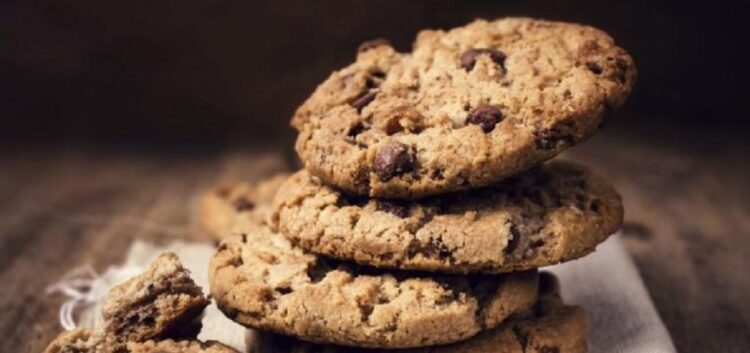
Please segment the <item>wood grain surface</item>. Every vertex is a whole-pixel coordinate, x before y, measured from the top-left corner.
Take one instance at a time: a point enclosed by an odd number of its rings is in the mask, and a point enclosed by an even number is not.
[[[45,287],[76,266],[90,264],[100,271],[122,260],[129,245],[136,237],[158,242],[173,238],[201,239],[206,236],[197,225],[194,215],[196,195],[217,182],[229,180],[255,180],[290,167],[290,150],[280,149],[178,153],[113,152],[68,148],[60,149],[48,148],[16,149],[0,151],[0,282],[3,289],[0,300],[0,352],[40,352],[61,329],[57,321],[57,311],[63,297],[45,294]],[[708,150],[697,146],[678,148],[654,141],[603,134],[562,156],[584,163],[611,179],[624,198],[626,210],[625,238],[659,311],[681,352],[746,352],[750,346],[750,306],[746,302],[750,287],[750,194],[750,172],[746,150],[726,148]]]

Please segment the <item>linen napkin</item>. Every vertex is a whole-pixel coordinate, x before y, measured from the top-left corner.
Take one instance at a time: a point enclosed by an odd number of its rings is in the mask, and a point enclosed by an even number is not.
[[[564,301],[584,307],[589,319],[589,352],[596,353],[612,352],[619,353],[663,353],[676,352],[670,336],[659,316],[635,266],[625,249],[619,235],[614,235],[598,247],[596,252],[581,259],[545,268],[559,276]],[[213,244],[177,241],[164,246],[158,246],[141,241],[135,241],[130,248],[125,262],[122,266],[109,268],[103,275],[97,275],[91,271],[74,271],[72,278],[66,278],[50,288],[68,294],[71,298],[61,309],[61,323],[67,330],[74,326],[93,327],[98,321],[101,301],[106,295],[106,289],[145,269],[151,261],[164,251],[174,251],[190,271],[194,280],[207,292],[208,288],[207,269],[209,261],[215,250]],[[247,330],[223,316],[214,303],[206,309],[202,330],[198,337],[202,340],[217,340],[246,353],[252,340],[246,340]],[[84,281],[90,281],[87,292],[76,290],[71,284],[81,279],[83,273]],[[77,306],[85,306],[80,311],[78,320],[74,320],[73,313]]]

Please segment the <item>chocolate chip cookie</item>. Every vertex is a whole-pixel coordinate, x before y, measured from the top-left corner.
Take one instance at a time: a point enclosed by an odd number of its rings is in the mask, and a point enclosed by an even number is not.
[[[209,304],[209,300],[189,276],[188,270],[184,268],[175,254],[168,252],[161,255],[141,274],[114,287],[109,291],[102,310],[103,325],[92,329],[77,329],[62,333],[45,348],[45,353],[144,353],[148,352],[179,353],[236,353],[235,350],[215,342],[204,343],[196,340],[204,307]]]
[[[466,339],[480,332],[497,326],[509,316],[526,310],[536,301],[538,273],[532,271],[501,275],[450,276],[408,272],[387,272],[332,260],[305,252],[292,244],[285,237],[266,228],[254,228],[245,233],[231,236],[222,241],[209,266],[209,281],[212,295],[220,309],[231,319],[249,327],[297,337],[307,341],[351,346],[381,348],[407,348],[450,343]]]
[[[200,319],[204,309],[209,303],[201,288],[190,278],[189,271],[183,267],[174,253],[168,252],[159,256],[144,273],[112,288],[109,293],[102,310],[106,334],[117,337],[123,341],[144,341],[149,339],[195,337],[200,329]]]
[[[482,19],[449,31],[427,30],[419,33],[410,53],[398,53],[383,39],[361,46],[354,63],[332,74],[295,113],[291,123],[299,132],[295,148],[309,171],[326,182],[351,193],[384,198],[412,198],[485,186],[511,176],[553,157],[566,148],[582,141],[598,131],[605,119],[622,105],[635,82],[636,70],[632,58],[602,31],[583,25],[523,18],[507,18],[489,22]]]
[[[586,255],[621,226],[623,214],[621,198],[609,183],[580,166],[566,162],[554,161],[487,187],[408,201],[365,198],[345,193],[326,185],[306,171],[298,172],[287,181],[275,198],[271,223],[281,233],[306,250],[328,256],[379,267],[446,272],[510,272],[546,266]]]
[[[237,223],[245,227],[257,224],[262,225],[270,213],[270,206],[273,198],[281,184],[285,181],[288,175],[281,173],[257,183],[238,182],[221,186],[209,191],[200,200],[199,221],[215,240],[220,240],[229,233],[232,227]]]
[[[587,324],[585,314],[581,308],[564,304],[557,293],[551,292],[540,292],[540,298],[534,309],[526,315],[519,315],[494,329],[481,333],[474,337],[464,341],[449,345],[403,350],[402,353],[466,353],[489,352],[518,353],[584,353],[587,349]],[[328,345],[313,344],[277,335],[267,334],[260,337],[260,351],[267,353],[285,352],[302,353],[380,353],[393,352],[389,350],[358,349]]]

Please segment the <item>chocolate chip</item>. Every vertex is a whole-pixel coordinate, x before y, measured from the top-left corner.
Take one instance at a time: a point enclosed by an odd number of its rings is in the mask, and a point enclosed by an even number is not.
[[[253,209],[256,205],[251,201],[244,197],[241,197],[233,201],[233,205],[236,211],[238,212],[242,212],[244,211]]]
[[[512,237],[508,242],[504,250],[505,253],[512,253],[518,246],[520,242],[520,239],[521,235],[517,228],[515,224],[511,224],[510,229],[510,233]]]
[[[399,116],[396,116],[392,117],[386,122],[384,130],[387,135],[389,136],[397,133],[403,130],[403,128],[400,123],[400,118]]]
[[[409,208],[406,203],[393,200],[378,200],[375,208],[379,211],[387,212],[397,216],[401,218],[406,218],[409,214]]]
[[[503,52],[495,50],[484,48],[478,49],[470,49],[464,52],[460,57],[460,63],[461,67],[467,71],[471,71],[474,67],[478,56],[484,54],[489,55],[493,62],[499,65],[504,69],[504,63],[506,56]]]
[[[408,146],[404,144],[396,142],[391,142],[380,148],[375,158],[373,167],[374,171],[381,181],[385,182],[395,177],[414,170],[414,165],[416,161],[416,157],[413,150]]]
[[[368,129],[365,125],[360,122],[354,126],[350,128],[347,134],[348,137],[353,138],[360,134]]]
[[[361,43],[357,50],[358,54],[363,52],[368,51],[377,47],[385,45],[390,46],[391,44],[389,40],[382,38],[378,38],[370,40]]]
[[[586,65],[586,66],[590,71],[596,75],[598,75],[602,74],[603,70],[603,69],[599,64],[592,62],[588,62]]]
[[[466,124],[480,125],[482,130],[486,133],[492,131],[495,127],[495,125],[501,121],[503,117],[501,111],[496,107],[488,105],[483,105],[476,108],[470,112],[467,116],[466,120]]]
[[[292,292],[292,289],[288,286],[283,286],[285,287],[280,287],[276,288],[276,290],[279,294],[284,295],[288,294]]]
[[[366,106],[374,100],[376,96],[376,92],[370,91],[366,91],[354,100],[351,104],[351,106],[355,108],[359,113]]]

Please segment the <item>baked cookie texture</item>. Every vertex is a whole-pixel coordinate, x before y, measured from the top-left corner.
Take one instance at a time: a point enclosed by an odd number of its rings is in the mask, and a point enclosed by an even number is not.
[[[554,264],[586,255],[622,225],[623,211],[621,198],[610,184],[581,166],[566,162],[551,162],[487,187],[409,201],[375,199],[355,196],[334,189],[306,171],[301,171],[291,176],[275,198],[271,222],[279,231],[305,250],[370,266],[415,270],[446,272],[507,272],[525,270]]]
[[[402,272],[386,272],[331,260],[305,252],[281,235],[266,228],[254,228],[247,232],[231,236],[223,240],[209,266],[209,281],[212,295],[221,311],[231,319],[248,327],[298,337],[306,341],[332,343],[348,346],[383,348],[405,348],[450,343],[465,339],[498,325],[509,316],[526,310],[537,300],[537,271],[491,276],[455,276]]]
[[[296,149],[306,168],[325,182],[351,193],[384,198],[413,198],[489,185],[547,160],[598,131],[604,120],[622,105],[636,80],[636,69],[632,58],[604,32],[588,26],[523,18],[507,18],[489,22],[482,19],[448,31],[426,30],[419,33],[410,53],[398,53],[385,41],[374,41],[361,46],[354,63],[332,74],[295,113],[290,124],[299,131]]]
[[[217,241],[228,235],[230,230],[238,224],[244,228],[255,225],[263,225],[270,213],[270,207],[274,196],[281,185],[289,176],[284,173],[280,173],[257,183],[239,182],[220,186],[207,192],[201,197],[198,217],[201,224],[210,234]]]
[[[202,342],[196,341],[177,341],[169,339],[168,340],[158,341],[154,341],[152,340],[141,343],[128,343],[128,353],[238,353],[235,349],[215,341]]]
[[[188,270],[184,268],[175,254],[168,252],[158,256],[143,273],[112,288],[109,292],[102,310],[103,323],[101,327],[90,329],[77,329],[62,333],[49,344],[44,353],[137,353],[154,352],[169,353],[174,352],[197,353],[204,352],[213,353],[236,352],[235,350],[215,342],[200,343],[196,338],[201,326],[200,321],[204,308],[209,304],[209,300],[189,276]]]
[[[103,353],[116,352],[116,348],[106,345],[104,336],[98,334],[91,330],[83,329],[78,328],[70,331],[66,331],[58,335],[46,348],[44,353]]]
[[[560,298],[558,293],[551,290],[547,292],[540,292],[540,297],[533,310],[523,315],[519,315],[493,329],[481,333],[467,340],[447,345],[402,350],[403,353],[548,353],[583,353],[587,351],[587,321],[583,310],[576,306],[565,305]],[[292,353],[381,353],[392,352],[392,350],[366,349],[315,344],[273,334],[261,335],[259,353],[285,352]]]
[[[238,353],[235,349],[214,341],[202,342],[194,340],[176,340],[169,339],[158,341],[150,340],[143,342],[114,342],[105,338],[104,336],[98,335],[93,331],[84,329],[76,329],[76,330],[65,332],[58,336],[48,347],[44,353]]]
[[[118,337],[121,341],[142,341],[167,337],[195,337],[200,330],[200,320],[204,309],[210,302],[203,293],[201,288],[190,278],[189,271],[183,267],[175,253],[168,252],[159,256],[148,268],[145,272],[114,287],[110,291],[102,309],[106,334]]]

